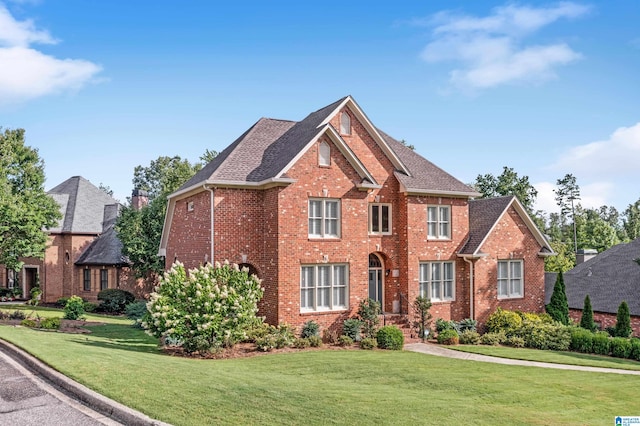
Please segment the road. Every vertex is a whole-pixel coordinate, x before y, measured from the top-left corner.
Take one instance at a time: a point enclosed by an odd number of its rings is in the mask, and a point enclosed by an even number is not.
[[[0,425],[25,426],[61,426],[70,425],[77,426],[120,425],[120,424],[94,411],[65,395],[23,367],[0,350]]]

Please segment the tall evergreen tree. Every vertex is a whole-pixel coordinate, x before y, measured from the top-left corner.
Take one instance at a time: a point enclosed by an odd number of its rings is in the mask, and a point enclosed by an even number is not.
[[[580,327],[592,331],[596,331],[596,326],[593,319],[593,310],[588,293],[585,298],[584,303],[582,314],[580,322]]]
[[[631,335],[632,331],[630,319],[630,313],[628,305],[626,301],[623,301],[619,306],[617,314],[617,319],[615,327],[615,335],[619,337],[628,337]]]
[[[554,320],[566,325],[569,325],[569,311],[564,282],[563,273],[560,271],[557,276],[550,302],[546,307],[547,312]]]

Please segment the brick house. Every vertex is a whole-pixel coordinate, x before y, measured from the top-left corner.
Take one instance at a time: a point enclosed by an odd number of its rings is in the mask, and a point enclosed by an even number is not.
[[[73,176],[46,192],[59,204],[62,217],[57,226],[47,231],[49,239],[43,259],[33,258],[23,258],[24,266],[17,274],[5,268],[0,268],[0,283],[7,288],[18,286],[25,298],[29,298],[29,291],[38,284],[43,292],[41,298],[43,302],[54,303],[61,297],[77,295],[95,303],[99,291],[108,288],[123,288],[135,292],[136,282],[131,273],[128,262],[121,254],[122,246],[113,228],[120,209],[119,202],[81,176]]]
[[[259,309],[270,324],[285,322],[298,326],[313,319],[323,327],[340,327],[345,318],[355,315],[360,301],[368,297],[380,301],[386,313],[407,313],[411,302],[420,294],[431,298],[433,316],[459,320],[470,317],[483,322],[496,307],[540,312],[544,305],[544,257],[553,251],[516,198],[510,197],[472,201],[480,194],[375,127],[355,101],[350,95],[312,113],[300,122],[262,118],[170,197],[158,255],[165,256],[167,269],[176,260],[190,268],[206,262],[228,260],[248,267],[262,279],[265,293]]]
[[[577,323],[581,320],[586,294],[589,296],[594,314],[594,320],[602,329],[615,326],[617,319],[617,311],[622,301],[626,301],[629,307],[633,335],[640,337],[640,237],[630,242],[616,245],[598,254],[584,256],[588,250],[578,250],[577,266],[563,274],[571,319]],[[556,273],[546,273],[546,302],[548,305],[556,280]]]

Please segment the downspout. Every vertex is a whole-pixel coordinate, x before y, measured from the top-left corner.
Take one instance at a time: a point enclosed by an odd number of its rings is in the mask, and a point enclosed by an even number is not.
[[[214,265],[214,190],[208,187],[205,183],[202,187],[206,190],[210,192],[210,255],[209,259],[211,264]]]
[[[474,262],[467,257],[463,257],[463,260],[470,265],[469,280],[470,303],[470,319],[475,319],[474,304]]]

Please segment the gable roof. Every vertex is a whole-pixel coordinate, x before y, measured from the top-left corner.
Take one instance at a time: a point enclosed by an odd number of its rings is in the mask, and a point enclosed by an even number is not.
[[[466,256],[482,256],[481,249],[484,243],[500,220],[508,210],[512,206],[522,219],[541,247],[540,255],[549,255],[554,253],[547,240],[532,220],[516,196],[504,196],[502,197],[488,198],[473,200],[469,201],[469,237],[464,247],[460,250],[459,255]]]
[[[626,301],[632,315],[640,316],[640,266],[637,261],[640,257],[640,237],[628,243],[619,244],[610,248],[570,270],[563,275],[569,307],[573,309],[583,309],[584,298],[588,293],[594,311],[616,314],[621,301]],[[552,291],[556,276],[548,278],[554,280],[549,284]]]
[[[47,192],[60,205],[62,216],[56,227],[50,228],[49,232],[58,233],[100,234],[106,228],[106,224],[117,216],[118,201],[80,176],[74,176],[61,183]],[[114,208],[104,208],[110,205]]]

